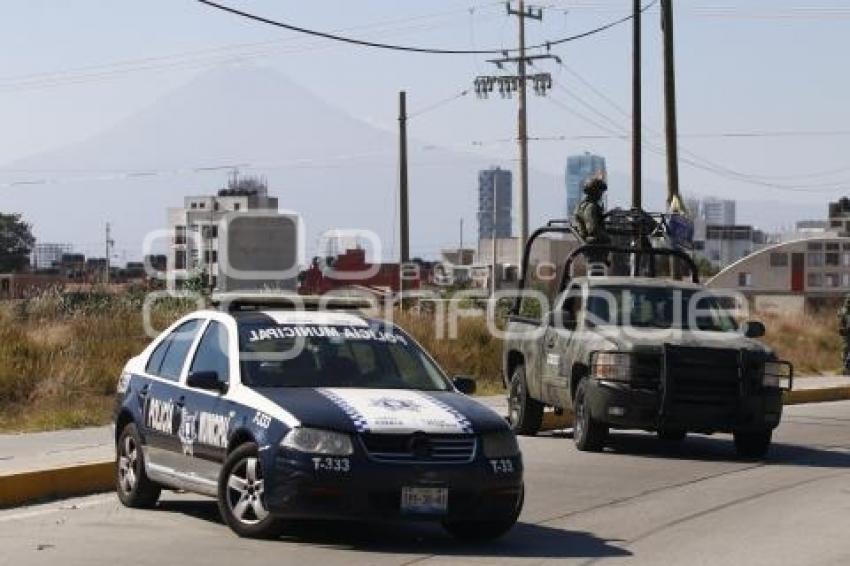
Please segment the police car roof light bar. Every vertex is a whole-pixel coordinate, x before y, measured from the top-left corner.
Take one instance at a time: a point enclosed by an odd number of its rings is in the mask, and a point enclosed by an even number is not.
[[[300,295],[294,292],[225,292],[212,294],[209,302],[218,309],[227,312],[243,310],[259,310],[263,309],[284,310],[308,310],[312,311],[325,310],[359,310],[371,308],[375,306],[372,302],[362,297],[330,295]]]

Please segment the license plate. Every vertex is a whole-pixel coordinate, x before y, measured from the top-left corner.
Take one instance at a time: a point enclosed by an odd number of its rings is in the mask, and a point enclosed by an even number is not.
[[[444,514],[447,512],[448,500],[448,488],[403,487],[401,497],[401,510],[403,513],[424,514]]]

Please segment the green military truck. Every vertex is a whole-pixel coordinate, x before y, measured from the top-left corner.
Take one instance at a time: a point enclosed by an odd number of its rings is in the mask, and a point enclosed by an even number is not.
[[[553,222],[533,234],[527,243],[519,294],[509,317],[503,357],[503,376],[508,391],[509,419],[517,434],[534,435],[540,430],[544,408],[574,411],[574,442],[580,451],[602,451],[610,429],[639,429],[657,433],[666,442],[681,442],[688,433],[731,433],[740,458],[764,458],[782,414],[782,390],[791,388],[793,376],[792,364],[780,360],[759,339],[766,330],[760,322],[737,323],[721,298],[700,285],[696,267],[689,256],[676,248],[653,249],[646,238],[631,239],[638,245],[580,246],[565,259],[550,311],[528,317],[523,292],[528,282],[528,261],[533,240],[551,232],[575,234],[569,222]],[[605,266],[587,264],[587,276],[573,277],[571,273],[578,257],[607,255],[631,261],[631,274],[607,275]],[[690,272],[688,281],[656,276],[656,264],[671,257]]]

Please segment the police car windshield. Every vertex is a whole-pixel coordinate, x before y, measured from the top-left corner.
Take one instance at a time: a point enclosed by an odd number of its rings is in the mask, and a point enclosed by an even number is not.
[[[382,326],[344,326],[309,324],[276,324],[248,323],[239,326],[242,376],[243,383],[252,387],[331,387],[409,389],[432,391],[442,391],[451,389],[441,370],[407,336],[394,328]]]
[[[679,329],[726,332],[736,331],[737,327],[735,320],[723,305],[720,298],[706,293],[687,289],[679,289],[663,287],[626,287],[603,286],[591,288],[587,302],[587,320],[593,325],[633,326],[643,328]]]

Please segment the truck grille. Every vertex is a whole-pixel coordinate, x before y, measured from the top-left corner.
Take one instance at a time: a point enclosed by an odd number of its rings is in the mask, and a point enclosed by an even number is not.
[[[364,433],[360,437],[364,447],[370,458],[378,462],[405,463],[419,463],[423,462],[438,463],[467,463],[473,461],[476,451],[477,441],[475,435],[435,435],[419,433],[409,434],[394,434]]]
[[[661,379],[666,403],[685,404],[703,404],[707,405],[730,404],[736,402],[742,391],[742,355],[738,350],[726,349],[715,349],[666,345],[664,351],[664,375]]]

